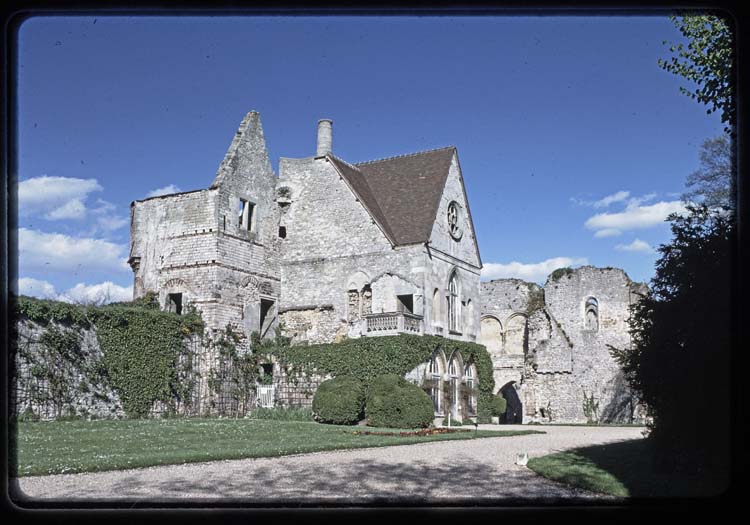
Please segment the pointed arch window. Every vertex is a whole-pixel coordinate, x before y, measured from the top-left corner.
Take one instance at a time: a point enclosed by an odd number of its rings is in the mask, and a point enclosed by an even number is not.
[[[429,364],[428,377],[431,381],[430,396],[433,402],[435,414],[442,414],[443,408],[442,404],[443,392],[443,384],[444,362],[440,351],[436,351],[433,356]]]
[[[476,414],[477,406],[477,399],[476,394],[477,380],[476,367],[473,362],[466,366],[465,371],[465,382],[468,393],[467,398],[467,409],[469,414]]]
[[[598,331],[599,324],[598,321],[598,301],[593,297],[588,297],[585,303],[584,324],[585,330],[592,331]]]
[[[448,293],[448,297],[447,301],[448,305],[448,309],[449,331],[459,331],[459,314],[458,310],[459,304],[459,292],[457,275],[454,270],[449,280]]]

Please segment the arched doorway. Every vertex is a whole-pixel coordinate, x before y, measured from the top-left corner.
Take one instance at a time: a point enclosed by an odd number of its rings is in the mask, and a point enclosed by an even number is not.
[[[501,418],[501,422],[508,424],[521,424],[523,415],[522,408],[522,404],[515,387],[516,381],[512,381],[504,385],[500,390],[500,392],[506,401],[506,411],[503,418]]]

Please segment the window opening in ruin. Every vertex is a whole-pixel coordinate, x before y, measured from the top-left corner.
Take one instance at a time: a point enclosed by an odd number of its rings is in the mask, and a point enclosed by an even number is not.
[[[273,300],[267,299],[260,299],[260,322],[261,336],[263,335],[263,331],[266,320],[268,317],[268,315],[275,303]]]
[[[448,306],[449,330],[457,332],[459,328],[458,323],[459,316],[458,315],[458,284],[455,270],[449,281],[448,298]]]
[[[371,286],[368,284],[363,287],[361,294],[361,311],[362,315],[368,315],[372,313],[372,293]]]
[[[598,302],[594,297],[590,297],[586,300],[585,307],[585,330],[594,331],[598,331]]]
[[[167,311],[181,315],[182,311],[182,293],[170,293],[167,297]]]
[[[271,363],[263,363],[265,364],[261,364],[261,365],[263,376],[273,376],[273,364]]]
[[[252,231],[253,227],[254,214],[255,204],[245,199],[241,198],[239,200],[239,221],[240,229],[243,230]]]
[[[278,237],[284,239],[285,239],[287,235],[287,231],[285,226],[279,226]]]
[[[397,308],[399,312],[413,313],[413,294],[407,295],[398,295],[397,297],[398,301]]]

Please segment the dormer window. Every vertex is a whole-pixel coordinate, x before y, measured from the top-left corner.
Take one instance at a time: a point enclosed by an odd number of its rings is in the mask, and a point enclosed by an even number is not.
[[[253,231],[254,223],[254,216],[255,204],[243,198],[239,198],[239,229],[245,231]]]

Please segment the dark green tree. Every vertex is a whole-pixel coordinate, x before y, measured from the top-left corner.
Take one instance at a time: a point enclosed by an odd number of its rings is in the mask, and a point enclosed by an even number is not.
[[[728,20],[711,15],[695,15],[690,14],[683,16],[670,17],[687,41],[687,46],[683,43],[670,43],[670,52],[675,53],[669,60],[658,60],[659,65],[665,70],[683,77],[696,85],[692,88],[680,87],[681,92],[700,102],[709,106],[707,113],[721,110],[721,118],[727,132],[732,134],[736,115],[736,109],[732,82],[733,78],[733,37]]]
[[[723,474],[727,468],[729,441],[729,359],[732,341],[732,324],[730,308],[732,293],[734,226],[730,217],[704,206],[689,205],[687,216],[670,215],[673,240],[659,248],[661,255],[656,264],[656,273],[650,284],[650,293],[632,307],[630,324],[633,344],[631,349],[613,352],[632,387],[646,404],[653,419],[650,437],[663,468],[704,475],[704,479],[716,479],[706,474]]]

